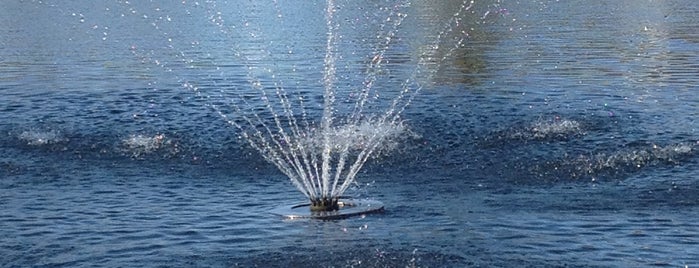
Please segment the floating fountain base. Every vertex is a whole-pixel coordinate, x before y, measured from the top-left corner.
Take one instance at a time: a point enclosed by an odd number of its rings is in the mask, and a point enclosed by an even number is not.
[[[336,209],[330,210],[318,210],[313,208],[313,204],[307,203],[288,206],[285,206],[272,210],[273,214],[279,215],[286,219],[314,219],[329,220],[342,219],[350,217],[382,212],[384,207],[383,203],[379,201],[371,200],[343,199],[338,199]]]

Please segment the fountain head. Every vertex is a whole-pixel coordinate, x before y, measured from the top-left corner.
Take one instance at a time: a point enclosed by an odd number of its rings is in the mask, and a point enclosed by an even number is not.
[[[340,207],[338,203],[339,199],[337,198],[332,198],[322,197],[324,198],[319,198],[311,199],[310,201],[310,205],[309,207],[311,212],[330,211],[336,211],[340,209]]]

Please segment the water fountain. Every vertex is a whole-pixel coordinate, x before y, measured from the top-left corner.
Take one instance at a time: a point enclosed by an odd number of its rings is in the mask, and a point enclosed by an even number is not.
[[[425,45],[426,51],[422,52],[413,71],[406,77],[386,104],[378,109],[369,109],[367,104],[378,94],[375,84],[386,63],[385,53],[392,46],[399,27],[407,15],[401,11],[410,4],[395,5],[391,8],[387,18],[381,25],[382,40],[368,62],[363,82],[354,89],[342,88],[343,94],[349,92],[350,100],[339,103],[336,98],[340,87],[337,82],[339,31],[340,25],[336,18],[337,7],[334,0],[327,0],[325,10],[325,22],[326,36],[323,62],[322,93],[322,111],[319,119],[310,118],[315,114],[308,110],[308,96],[289,92],[271,68],[261,68],[253,63],[256,56],[239,47],[235,49],[235,54],[247,71],[246,77],[253,93],[235,92],[217,99],[197,86],[195,82],[183,81],[184,87],[206,100],[216,113],[237,130],[241,140],[254,149],[268,162],[277,167],[308,200],[305,204],[281,207],[273,212],[289,218],[307,217],[327,219],[380,211],[384,208],[381,202],[370,200],[356,200],[345,198],[344,194],[354,183],[359,172],[368,160],[388,144],[394,143],[406,134],[407,130],[401,118],[401,114],[423,87],[422,78],[435,74],[436,68],[460,46],[467,35],[451,40],[446,46],[442,42],[454,26],[460,23],[461,14],[473,7],[473,1],[465,1],[437,33],[436,38]],[[231,30],[224,25],[219,12],[212,9],[207,14],[223,34],[231,34]],[[259,34],[253,30],[248,30],[253,39]],[[446,47],[445,51],[436,56],[436,50]],[[181,56],[182,61],[187,61],[186,56]],[[248,26],[247,21],[242,31]]]
[[[355,97],[350,109],[338,109],[336,97],[338,87],[336,77],[338,56],[336,51],[339,37],[335,17],[337,9],[334,0],[328,0],[325,12],[327,34],[322,82],[323,90],[322,116],[318,123],[308,118],[303,97],[291,98],[284,88],[276,83],[270,89],[257,82],[253,74],[251,83],[259,95],[264,105],[250,103],[243,98],[222,105],[212,105],[222,118],[237,129],[244,141],[262,155],[264,159],[276,166],[310,202],[304,204],[280,207],[273,212],[288,218],[312,218],[331,219],[382,211],[383,203],[372,200],[356,200],[342,197],[344,193],[354,183],[358,173],[370,157],[385,144],[400,138],[406,130],[400,116],[423,86],[417,80],[421,72],[428,73],[426,65],[439,64],[447,58],[453,50],[461,45],[463,39],[456,41],[448,52],[436,59],[421,57],[414,71],[402,84],[399,92],[382,112],[367,112],[365,106],[372,96],[377,75],[385,61],[384,56],[398,28],[406,15],[400,12],[400,5],[393,10],[386,21],[388,27],[384,42],[373,56],[367,67],[367,73],[363,84],[353,93]],[[442,36],[458,23],[460,13],[470,9],[473,3],[464,2],[430,46],[435,49],[441,45]],[[222,110],[223,105],[232,108],[235,112],[232,116]],[[261,113],[268,113],[273,120],[263,120]],[[338,114],[340,110],[348,110],[346,114]]]

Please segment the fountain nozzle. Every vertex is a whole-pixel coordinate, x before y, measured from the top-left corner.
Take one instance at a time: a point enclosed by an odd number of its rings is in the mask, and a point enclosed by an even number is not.
[[[339,210],[339,202],[338,204],[339,199],[337,198],[333,198],[323,197],[321,198],[313,198],[310,200],[311,204],[310,206],[310,210],[315,212],[326,211],[335,211]]]

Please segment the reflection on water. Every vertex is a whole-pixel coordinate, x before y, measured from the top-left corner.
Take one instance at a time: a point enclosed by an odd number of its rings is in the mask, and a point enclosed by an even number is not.
[[[435,84],[469,84],[481,83],[487,67],[485,56],[486,52],[504,36],[496,28],[509,24],[509,12],[500,1],[475,1],[470,3],[469,8],[458,17],[452,30],[446,33],[445,41],[434,47],[422,47],[418,50],[431,58],[438,59],[447,54],[453,54],[442,64],[435,64],[431,67],[437,69]],[[434,22],[447,20],[463,1],[442,1],[437,4],[426,2],[418,2],[414,4],[421,25],[417,27],[420,38],[433,38],[439,31],[440,24]]]

